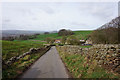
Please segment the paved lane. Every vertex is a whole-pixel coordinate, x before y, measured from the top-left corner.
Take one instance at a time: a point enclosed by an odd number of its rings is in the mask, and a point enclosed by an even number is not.
[[[63,63],[62,62],[58,53],[55,47],[53,46],[48,52],[39,59],[37,59],[39,60],[35,62],[35,65],[34,63],[32,67],[31,65],[31,68],[22,75],[22,78],[68,78],[68,75],[65,68]]]

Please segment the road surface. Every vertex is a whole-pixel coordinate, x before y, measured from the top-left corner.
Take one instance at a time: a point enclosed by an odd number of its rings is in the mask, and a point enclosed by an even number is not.
[[[67,73],[64,65],[61,60],[59,55],[54,45],[50,50],[46,53],[31,66],[30,69],[25,72],[21,77],[22,78],[68,78],[69,77]]]

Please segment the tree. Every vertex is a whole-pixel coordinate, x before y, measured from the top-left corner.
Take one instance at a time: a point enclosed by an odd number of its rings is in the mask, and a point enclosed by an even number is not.
[[[2,41],[3,40],[13,41],[17,38],[13,36],[9,36],[7,37],[2,37]]]
[[[54,43],[55,39],[53,38],[47,37],[49,38],[46,38],[47,43],[52,44]]]
[[[44,34],[49,34],[49,32],[45,32]]]
[[[106,28],[93,31],[91,35],[92,42],[98,44],[116,44],[120,43],[119,39],[118,34],[120,31],[120,29],[118,28],[108,27],[110,28]]]
[[[18,39],[21,40],[28,40],[30,36],[28,35],[20,35]]]
[[[61,29],[60,31],[59,29],[58,35],[60,36],[64,36],[73,35],[74,34],[71,30]]]
[[[61,40],[62,44],[66,44],[65,43],[67,39],[66,35],[65,37],[64,35]]]
[[[67,39],[67,43],[71,45],[79,45],[80,43],[79,39],[75,36],[71,35],[73,36],[69,36]]]

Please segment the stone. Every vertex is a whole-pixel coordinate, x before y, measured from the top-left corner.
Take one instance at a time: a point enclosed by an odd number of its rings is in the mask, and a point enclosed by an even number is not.
[[[14,57],[10,58],[9,62],[10,61],[15,61],[17,57]]]
[[[28,51],[31,53],[37,52],[38,51],[34,48],[32,48]]]
[[[5,64],[10,65],[12,64],[12,61],[6,61],[8,62]]]

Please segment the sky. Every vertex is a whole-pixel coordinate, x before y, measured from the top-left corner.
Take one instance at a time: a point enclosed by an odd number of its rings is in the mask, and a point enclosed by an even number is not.
[[[62,29],[79,30],[93,30],[98,28],[106,23],[110,22],[110,21],[118,16],[118,3],[116,2],[3,2],[2,5],[2,29],[5,30],[28,30],[47,31],[54,31]]]

